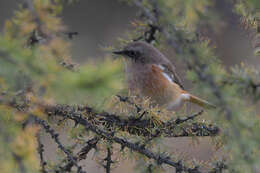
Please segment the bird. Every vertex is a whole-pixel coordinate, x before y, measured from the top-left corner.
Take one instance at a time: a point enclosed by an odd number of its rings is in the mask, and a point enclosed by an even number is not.
[[[191,94],[185,90],[180,78],[176,72],[175,67],[171,61],[162,53],[156,48],[152,45],[146,42],[142,41],[134,41],[129,43],[121,50],[113,51],[114,54],[123,56],[126,60],[126,66],[125,70],[128,87],[131,92],[136,92],[142,95],[142,96],[150,98],[152,102],[169,110],[174,111],[178,110],[182,107],[185,102],[190,102],[198,105],[204,108],[211,109],[217,107],[205,100]]]

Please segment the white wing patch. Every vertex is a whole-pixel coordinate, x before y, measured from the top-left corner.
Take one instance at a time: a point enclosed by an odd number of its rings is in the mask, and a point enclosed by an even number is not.
[[[162,72],[163,76],[169,81],[173,83],[174,83],[174,82],[168,74],[164,72]]]
[[[163,70],[165,69],[166,68],[161,65],[158,65],[158,67],[162,70]]]
[[[167,73],[163,72],[162,73],[163,75],[169,82],[174,83],[174,81],[172,79]],[[161,65],[158,65],[159,68],[164,71],[165,69],[166,68]]]
[[[190,95],[188,94],[181,94],[181,97],[185,100],[189,100],[190,99]]]

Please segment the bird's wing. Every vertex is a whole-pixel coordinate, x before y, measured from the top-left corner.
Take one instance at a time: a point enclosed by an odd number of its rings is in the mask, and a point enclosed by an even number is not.
[[[156,65],[163,71],[163,74],[168,80],[177,84],[183,89],[184,89],[183,85],[179,77],[175,71],[175,69],[173,65],[169,64],[170,65],[166,64],[158,64],[160,65]]]

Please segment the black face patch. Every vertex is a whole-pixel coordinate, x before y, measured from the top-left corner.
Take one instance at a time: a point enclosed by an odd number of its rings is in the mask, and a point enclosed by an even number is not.
[[[131,59],[136,62],[139,62],[144,63],[144,59],[141,55],[141,52],[140,51],[132,50],[124,50],[120,51],[115,51],[112,53],[119,55],[125,55]]]
[[[134,59],[135,60],[137,60],[140,56],[141,55],[139,51],[127,50],[125,52],[126,55]]]
[[[144,57],[140,56],[142,55],[141,52],[137,51],[129,50],[125,50],[124,54],[131,58],[133,61],[137,62],[144,63],[145,61]]]

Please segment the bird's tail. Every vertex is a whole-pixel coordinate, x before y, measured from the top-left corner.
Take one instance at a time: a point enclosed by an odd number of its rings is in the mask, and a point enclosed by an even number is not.
[[[209,109],[216,108],[216,106],[212,104],[205,100],[199,98],[193,95],[189,94],[190,95],[189,100],[189,101],[202,107],[205,108]]]

